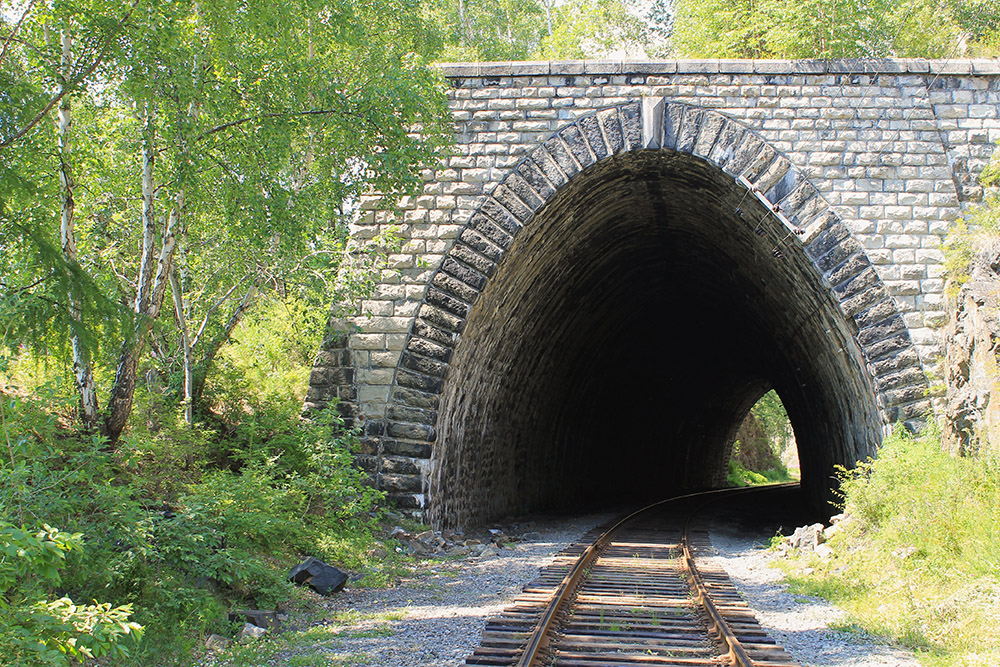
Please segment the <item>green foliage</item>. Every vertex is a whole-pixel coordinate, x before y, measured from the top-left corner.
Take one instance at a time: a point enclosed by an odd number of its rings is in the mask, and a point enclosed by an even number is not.
[[[727,481],[730,487],[742,487],[772,484],[778,484],[793,481],[787,470],[783,467],[770,468],[759,472],[744,467],[738,460],[730,459],[727,465]]]
[[[0,520],[0,647],[3,664],[30,666],[59,666],[108,655],[123,657],[129,656],[129,647],[122,641],[127,638],[140,639],[143,627],[129,620],[132,612],[131,604],[115,607],[105,602],[79,606],[66,596],[50,601],[40,598],[62,582],[60,571],[64,566],[67,552],[83,549],[83,534],[64,532],[45,524],[38,531],[27,531]]]
[[[431,0],[424,4],[424,11],[437,37],[429,42],[431,56],[444,61],[498,61],[540,58],[559,59],[590,58],[605,58],[626,53],[634,57],[644,55],[654,38],[654,25],[646,20],[641,4],[633,0],[568,0],[561,2],[554,0]]]
[[[611,53],[624,51],[633,57],[644,55],[645,46],[650,42],[649,26],[630,3],[617,0],[568,0],[553,8],[553,30],[544,36],[539,45],[537,55],[552,59],[577,59],[607,57]]]
[[[58,589],[74,599],[112,599],[126,604],[77,606],[65,599],[33,607],[36,599],[26,595],[8,624],[0,627],[0,647],[18,642],[19,633],[52,633],[53,642],[73,640],[70,626],[87,629],[94,638],[72,644],[103,655],[114,664],[183,664],[206,632],[230,633],[226,613],[233,607],[283,607],[296,594],[285,579],[288,568],[307,553],[366,574],[369,581],[382,582],[398,574],[398,558],[373,539],[381,494],[365,484],[365,475],[354,466],[355,437],[334,408],[301,420],[301,402],[275,385],[265,388],[271,394],[245,397],[240,409],[193,429],[184,424],[164,388],[145,388],[122,446],[112,457],[100,437],[82,436],[69,428],[71,412],[54,386],[50,402],[5,392],[1,405],[7,450],[0,464],[0,515],[41,522],[52,517],[72,530],[89,536],[87,547],[66,552]],[[277,305],[265,309],[240,333],[238,351],[252,356],[260,367],[243,360],[233,365],[251,375],[281,362],[290,374],[301,378],[309,363],[303,341],[290,336],[282,346],[261,323],[288,311]],[[141,642],[125,658],[115,647],[113,632],[125,612],[134,609],[135,621],[146,627]],[[33,363],[8,364],[5,384],[18,380],[17,371],[35,371]],[[3,569],[0,579],[23,582],[19,573]],[[254,392],[254,384],[240,381],[241,391]],[[51,373],[46,385],[58,385],[60,375]],[[38,559],[39,571],[48,573],[46,563]]]
[[[209,379],[206,390],[209,401],[220,414],[227,415],[233,421],[239,421],[238,412],[243,412],[256,401],[286,404],[288,410],[300,410],[308,384],[308,376],[316,351],[317,341],[321,340],[327,320],[327,312],[321,302],[290,297],[267,300],[248,316],[235,333],[234,341],[221,351],[215,365],[215,375]]]
[[[0,15],[4,32],[17,30],[16,39],[5,39],[0,72],[4,113],[0,114],[0,325],[6,344],[30,346],[39,356],[52,355],[69,365],[71,332],[80,342],[79,356],[94,359],[99,389],[114,388],[116,414],[129,411],[131,377],[117,375],[121,350],[144,351],[147,325],[155,324],[157,363],[168,374],[197,365],[192,391],[196,400],[216,356],[240,319],[258,300],[306,295],[327,311],[332,296],[327,288],[344,263],[347,231],[362,195],[376,190],[390,200],[419,186],[419,168],[435,160],[447,139],[445,96],[442,79],[416,52],[426,50],[426,32],[417,0],[374,0],[341,4],[320,0],[295,0],[280,7],[261,1],[111,3],[101,0],[78,3],[27,3]],[[178,308],[162,308],[138,297],[158,260],[177,271]],[[60,220],[67,191],[59,179],[63,157],[73,175],[77,258],[66,257],[60,244]],[[57,105],[72,113],[71,131],[58,137],[51,118]],[[190,333],[191,354],[181,352],[182,329]],[[105,428],[114,447],[121,429]],[[142,253],[151,240],[152,262]],[[175,311],[173,321],[159,314]]]
[[[954,57],[964,49],[970,53],[987,53],[993,48],[1000,29],[1000,17],[994,5],[988,8],[979,0],[876,0],[872,2],[828,0],[678,0],[674,22],[673,45],[682,57],[749,58]]]
[[[727,480],[730,485],[738,487],[787,482],[793,479],[783,460],[788,448],[794,445],[794,438],[788,416],[776,392],[772,390],[763,395],[751,409],[738,429],[727,470]]]
[[[941,449],[940,436],[934,429],[917,438],[897,429],[885,442],[878,457],[841,474],[846,519],[843,530],[830,541],[836,555],[830,560],[811,563],[816,569],[815,575],[794,574],[800,590],[823,593],[845,606],[860,627],[927,652],[930,664],[965,666],[994,663],[1000,655],[994,646],[982,642],[981,628],[999,627],[1000,617],[996,604],[1000,591],[997,569],[1000,552],[1000,461],[950,456]]]

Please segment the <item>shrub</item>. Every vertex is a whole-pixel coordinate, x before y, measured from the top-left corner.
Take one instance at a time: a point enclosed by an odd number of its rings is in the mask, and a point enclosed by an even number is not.
[[[42,596],[60,583],[60,572],[65,562],[67,551],[84,549],[82,535],[78,533],[67,533],[47,525],[36,531],[28,531],[0,521],[0,613],[0,659],[11,665],[31,666],[36,665],[59,666],[107,655],[128,656],[129,650],[125,638],[139,639],[143,627],[129,620],[132,612],[131,605],[113,607],[108,603],[77,605],[66,595],[50,602]]]
[[[831,539],[835,557],[809,564],[816,568],[814,576],[796,576],[795,583],[799,590],[823,592],[842,603],[861,627],[927,652],[934,664],[967,666],[998,663],[1000,651],[982,642],[981,628],[1000,627],[1000,584],[996,569],[1000,559],[1000,464],[994,460],[951,456],[941,449],[939,434],[933,430],[917,438],[900,430],[893,433],[884,444],[877,459],[864,462],[853,471],[841,473],[846,519],[843,530]]]

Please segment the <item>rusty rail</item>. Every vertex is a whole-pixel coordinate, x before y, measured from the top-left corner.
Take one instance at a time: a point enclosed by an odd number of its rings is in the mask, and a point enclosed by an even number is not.
[[[764,661],[769,666],[795,664],[787,654],[761,631],[744,604],[733,590],[719,588],[724,575],[712,574],[717,596],[721,594],[730,601],[721,611],[713,599],[713,593],[696,564],[691,537],[691,519],[706,505],[722,496],[751,491],[744,489],[691,494],[656,503],[625,516],[585,547],[550,595],[536,588],[528,600],[511,612],[521,624],[524,616],[532,616],[532,605],[545,604],[530,632],[524,633],[519,627],[503,629],[493,633],[497,648],[478,659],[471,655],[467,664],[515,665],[521,667],[563,664],[559,661],[565,656],[566,664],[602,665],[604,652],[611,660],[638,647],[649,653],[650,658],[631,658],[645,664],[659,664],[657,654],[670,656],[670,664],[718,665],[721,658],[738,667],[754,667]],[[655,632],[627,606],[649,595],[654,607],[680,609],[678,586],[682,571],[687,573],[686,600],[694,598],[704,611],[708,621],[699,621],[703,638],[711,635],[727,654],[707,656],[707,650],[690,634],[689,619],[672,621],[670,639],[665,643],[656,637],[666,636],[657,623]],[[627,528],[635,535],[646,535],[641,528],[629,526],[645,515],[664,510],[666,505],[706,498],[689,511],[686,519],[674,517],[674,525],[681,526],[679,544],[680,557],[663,558],[667,542],[639,537],[615,546],[615,538]],[[604,565],[604,583],[593,583],[590,570],[608,553],[607,563],[622,561],[622,555],[610,553],[626,547],[649,550],[650,556],[638,569],[653,582],[648,590],[635,583],[636,593],[625,592],[625,582],[631,581],[627,567],[619,573],[612,565]],[[582,628],[568,635],[557,635],[556,627],[561,621],[565,632],[568,618]],[[604,617],[604,598],[612,600],[609,614],[618,613],[610,631]],[[745,647],[727,619],[727,615],[738,623],[742,636],[752,642]],[[580,605],[582,595],[583,609],[577,621],[569,607],[571,600]],[[674,646],[684,646],[694,657],[674,656]],[[523,645],[516,663],[504,656]],[[619,628],[619,624],[626,629],[631,623],[640,629],[633,634]],[[668,560],[679,560],[681,565],[663,565]],[[588,586],[596,587],[596,591],[580,591]],[[600,608],[600,625],[597,620],[595,608]],[[563,647],[553,645],[556,637]]]
[[[710,618],[712,631],[716,633],[729,648],[728,656],[731,664],[740,667],[755,667],[753,663],[737,637],[733,632],[713,601],[695,562],[690,545],[690,516],[686,523],[682,540],[682,544],[685,566],[695,591],[695,599],[704,609]]]

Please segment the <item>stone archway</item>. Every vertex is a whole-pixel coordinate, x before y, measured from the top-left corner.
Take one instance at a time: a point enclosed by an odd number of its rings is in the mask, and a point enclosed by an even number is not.
[[[752,131],[712,110],[649,99],[599,111],[567,125],[531,152],[483,202],[437,270],[419,308],[394,377],[384,424],[378,425],[384,481],[399,471],[420,482],[432,520],[439,525],[477,523],[503,515],[591,500],[591,487],[604,484],[621,499],[715,485],[724,474],[725,446],[749,406],[770,386],[779,390],[802,445],[803,483],[816,504],[826,498],[833,464],[849,465],[874,451],[888,422],[917,419],[927,408],[925,380],[902,317],[859,244],[810,183],[787,160]],[[630,399],[630,390],[649,404]]]

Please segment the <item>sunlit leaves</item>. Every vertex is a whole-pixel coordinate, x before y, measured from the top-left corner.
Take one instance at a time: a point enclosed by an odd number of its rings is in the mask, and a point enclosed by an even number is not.
[[[993,10],[979,11],[979,0],[678,0],[674,29],[674,45],[679,55],[687,57],[788,58],[899,57],[949,58],[980,50],[975,43],[986,44],[998,31],[997,12]]]
[[[427,35],[417,0],[292,0],[277,6],[264,0],[220,0],[216,2],[137,0],[128,5],[90,0],[80,3],[38,2],[20,30],[23,38],[0,65],[5,103],[0,109],[0,141],[25,131],[10,147],[0,168],[1,277],[7,297],[2,304],[7,343],[29,341],[39,349],[65,338],[68,283],[80,284],[90,347],[112,353],[119,349],[137,287],[141,241],[142,147],[155,159],[152,188],[156,243],[174,204],[183,195],[176,263],[181,269],[187,317],[205,324],[206,340],[217,333],[231,311],[222,301],[313,282],[320,265],[310,259],[311,272],[301,278],[304,257],[326,257],[323,269],[329,276],[337,269],[347,222],[360,193],[376,191],[391,197],[414,189],[420,167],[434,160],[446,138],[444,90],[441,78],[413,53],[422,49]],[[58,249],[59,188],[52,118],[30,123],[59,94],[61,67],[56,47],[60,30],[73,34],[75,46],[68,96],[74,106],[72,131],[79,266],[66,266]],[[160,352],[174,345],[170,322],[158,324]],[[150,133],[141,132],[146,113],[152,120]]]

